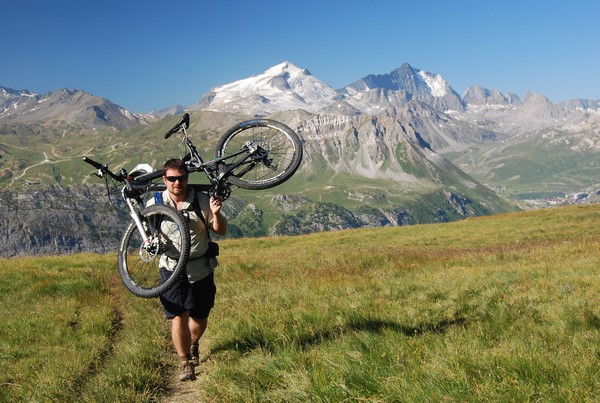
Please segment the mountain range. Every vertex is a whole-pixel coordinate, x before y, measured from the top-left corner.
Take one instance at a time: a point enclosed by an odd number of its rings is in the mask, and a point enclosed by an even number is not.
[[[283,62],[258,75],[213,88],[195,103],[137,115],[107,100],[78,90],[62,90],[42,95],[0,87],[0,185],[11,188],[0,200],[22,199],[14,189],[25,183],[54,185],[53,192],[90,181],[81,177],[81,155],[96,156],[116,167],[132,167],[140,161],[157,165],[172,154],[159,135],[185,110],[192,114],[192,131],[207,153],[226,129],[239,121],[256,116],[267,116],[288,124],[301,136],[306,152],[301,169],[288,183],[259,195],[241,192],[230,200],[228,215],[234,235],[243,236],[295,234],[321,230],[384,225],[399,225],[456,220],[474,215],[491,214],[531,205],[531,200],[566,199],[569,193],[595,195],[600,183],[600,102],[596,100],[572,100],[555,105],[542,95],[528,92],[524,97],[472,85],[461,96],[439,75],[404,64],[387,74],[371,74],[336,90],[293,63]],[[93,239],[76,244],[94,245]]]
[[[502,140],[519,134],[555,128],[572,132],[598,124],[600,117],[600,100],[575,99],[555,105],[542,95],[528,92],[523,99],[512,93],[505,93],[476,86],[469,87],[461,96],[439,75],[416,69],[407,63],[387,74],[371,74],[340,89],[335,89],[288,61],[267,69],[264,73],[213,88],[201,97],[199,103],[186,106],[178,105],[144,114],[135,114],[103,98],[91,95],[79,90],[60,90],[42,95],[0,87],[0,124],[55,120],[70,122],[96,129],[108,127],[122,129],[155,122],[168,114],[206,110],[258,116],[267,116],[290,110],[301,110],[314,114],[353,116],[361,114],[391,114],[419,125],[423,135],[437,152],[459,151],[471,145],[491,140]]]
[[[135,114],[102,98],[93,96],[80,90],[62,90],[42,95],[0,87],[0,125],[58,122],[69,122],[80,127],[98,130],[109,128],[118,130],[152,124],[169,115],[184,112],[212,111],[242,116],[269,116],[295,110],[325,119],[386,115],[411,126],[432,149],[448,158],[466,172],[492,188],[505,189],[509,197],[524,198],[534,194],[570,193],[583,191],[598,184],[597,156],[600,149],[598,134],[600,123],[600,100],[573,99],[556,105],[540,94],[528,93],[521,99],[518,95],[476,86],[469,87],[461,96],[438,74],[427,72],[405,64],[387,74],[371,74],[337,90],[292,63],[283,62],[260,74],[216,87],[201,96],[197,104],[172,107],[143,114]],[[536,167],[537,175],[523,175],[517,171],[532,172],[527,166],[528,161]]]

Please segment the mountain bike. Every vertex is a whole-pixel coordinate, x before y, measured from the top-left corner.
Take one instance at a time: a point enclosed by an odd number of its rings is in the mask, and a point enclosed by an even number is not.
[[[150,298],[159,296],[171,287],[184,270],[190,254],[190,236],[187,220],[175,209],[163,204],[157,204],[146,207],[146,200],[156,192],[167,189],[163,182],[157,180],[163,177],[163,170],[153,171],[148,164],[140,164],[128,173],[123,167],[117,172],[111,171],[106,163],[100,163],[84,156],[82,160],[96,168],[95,176],[105,179],[110,199],[109,179],[112,183],[113,192],[120,192],[132,219],[121,240],[118,252],[118,267],[120,276],[127,289],[139,297]],[[207,184],[193,184],[187,185],[194,190],[227,199],[235,188],[254,190],[268,189],[279,185],[288,180],[300,166],[303,150],[300,138],[294,131],[283,123],[268,119],[255,119],[242,122],[227,130],[217,143],[215,158],[204,161],[188,135],[190,115],[186,113],[164,136],[165,140],[177,133],[180,138],[180,158],[185,162],[189,173],[203,173],[208,180]],[[168,278],[160,280],[159,272],[166,259],[176,260],[175,267]]]

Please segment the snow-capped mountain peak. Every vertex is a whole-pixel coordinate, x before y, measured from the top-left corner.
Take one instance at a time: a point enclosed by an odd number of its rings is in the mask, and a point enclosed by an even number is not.
[[[312,75],[306,69],[302,69],[292,63],[285,61],[266,70],[262,75],[269,76],[275,76],[287,74],[291,77],[295,77],[303,75]]]
[[[268,69],[263,73],[214,88],[200,100],[199,106],[203,109],[212,109],[227,110],[231,112],[256,113],[274,112],[293,109],[304,109],[308,111],[315,111],[327,106],[340,96],[333,88],[314,77],[308,70],[300,68],[290,62],[285,61]]]
[[[414,68],[405,62],[400,68],[398,68],[387,74],[369,75],[345,87],[348,92],[373,90],[378,89],[397,91],[404,91],[410,93],[422,95],[429,95],[435,97],[443,97],[452,92],[451,88],[441,75]]]
[[[442,111],[462,111],[464,107],[460,97],[440,75],[414,68],[405,62],[402,66],[387,74],[369,75],[345,87],[343,91],[346,95],[346,101],[354,107],[362,111],[373,113],[385,109],[393,108],[408,103],[413,100],[429,104]]]

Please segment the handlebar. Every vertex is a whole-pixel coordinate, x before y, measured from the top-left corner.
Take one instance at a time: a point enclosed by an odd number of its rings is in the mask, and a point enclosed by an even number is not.
[[[114,179],[121,182],[125,179],[124,178],[122,174],[117,175],[108,169],[108,165],[104,163],[99,163],[89,158],[84,156],[83,161],[91,165],[99,171],[99,172],[98,176],[102,177],[103,174],[107,174]]]
[[[119,182],[134,181],[136,183],[140,183],[149,182],[155,179],[159,178],[163,175],[163,171],[161,170],[130,177],[125,170],[121,170],[120,174],[116,174],[109,170],[107,163],[99,163],[85,156],[84,155],[83,161],[91,165],[98,170],[97,176],[101,177],[101,178],[107,175]],[[184,113],[179,122],[163,135],[165,139],[169,138],[172,134],[184,131],[189,128],[190,121],[190,117],[189,113]],[[187,145],[190,147],[190,152],[183,159],[188,166],[189,173],[199,171],[198,167],[188,163],[189,161],[194,159],[192,153],[198,154],[191,142]],[[129,186],[133,185],[133,183],[129,182]]]

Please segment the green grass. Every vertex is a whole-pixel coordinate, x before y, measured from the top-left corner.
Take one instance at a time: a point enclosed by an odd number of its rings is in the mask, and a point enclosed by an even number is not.
[[[60,184],[67,185],[85,182],[99,183],[97,179],[86,180],[95,170],[81,160],[84,155],[97,161],[107,163],[110,169],[116,172],[121,168],[131,170],[137,164],[148,163],[156,169],[160,168],[167,159],[179,156],[179,143],[175,137],[165,140],[162,135],[181,118],[172,116],[150,126],[140,126],[120,131],[110,128],[91,130],[80,125],[57,122],[11,124],[7,126],[0,125],[0,186],[10,186],[14,188],[25,185],[23,181],[12,181],[16,177],[21,177],[30,182],[46,184]],[[217,125],[210,117],[211,113],[199,113],[193,123],[192,136],[200,153],[207,159],[213,158],[216,143],[225,130]],[[230,119],[225,122],[232,125],[234,120]]]
[[[600,204],[549,209],[476,218],[445,224],[340,231],[290,237],[224,240],[217,275],[217,303],[201,348],[204,372],[193,385],[195,401],[489,401],[596,401],[600,391]],[[0,400],[121,401],[153,401],[167,398],[175,360],[166,326],[156,301],[129,296],[117,279],[114,256],[76,255],[68,257],[26,258],[0,261],[3,319],[0,334]]]
[[[87,255],[10,259],[0,260],[0,305],[4,314],[0,328],[0,361],[3,369],[0,375],[0,401],[137,401],[148,400],[169,383],[164,377],[169,356],[168,343],[161,313],[156,304],[126,294],[116,278],[115,256]]]
[[[570,136],[574,139],[557,144],[549,138],[532,136],[518,137],[502,144],[494,143],[474,146],[462,154],[451,153],[447,155],[457,166],[487,186],[503,188],[506,196],[518,200],[530,195],[535,196],[535,193],[579,192],[596,186],[599,170],[597,153],[588,147],[582,146],[580,137],[593,138],[595,134],[577,133]]]

